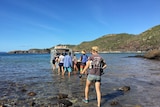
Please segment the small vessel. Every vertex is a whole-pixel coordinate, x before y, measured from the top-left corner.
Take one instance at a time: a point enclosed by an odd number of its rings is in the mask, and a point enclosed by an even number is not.
[[[63,45],[59,45],[57,46],[56,46],[52,49],[50,51],[51,59],[50,57],[50,61],[52,64],[52,60],[56,57],[60,55],[60,53],[66,54],[67,52],[67,54],[70,53],[71,53],[71,57],[73,57],[73,53],[74,54],[71,48],[66,47],[68,46]]]

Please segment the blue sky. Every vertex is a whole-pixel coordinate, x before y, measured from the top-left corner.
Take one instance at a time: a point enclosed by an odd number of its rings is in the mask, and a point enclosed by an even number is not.
[[[25,50],[36,48],[42,49],[51,47],[60,44],[72,44],[77,45],[84,41],[91,41],[100,37],[107,34],[127,33],[132,34],[138,34],[152,27],[160,24],[160,0],[0,0],[0,51]]]

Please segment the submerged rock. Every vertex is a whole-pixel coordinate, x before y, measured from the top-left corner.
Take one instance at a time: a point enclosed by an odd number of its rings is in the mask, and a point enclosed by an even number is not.
[[[57,96],[58,99],[61,99],[68,98],[68,95],[67,94],[59,93]]]
[[[34,92],[30,92],[29,91],[28,96],[35,96],[37,94]]]
[[[131,89],[130,86],[124,86],[117,89],[114,89],[114,90],[126,92],[130,90]]]
[[[118,90],[126,92],[130,90],[130,86],[125,86],[118,88]]]
[[[73,103],[68,100],[66,100],[62,99],[64,100],[59,100],[58,103],[60,107],[67,107],[72,106]]]
[[[118,105],[119,104],[118,101],[111,101],[110,104],[110,105],[114,106],[112,105]]]
[[[27,92],[27,90],[23,88],[22,90],[21,88],[21,92]]]
[[[33,100],[31,103],[30,101],[30,106],[35,106],[36,104]]]

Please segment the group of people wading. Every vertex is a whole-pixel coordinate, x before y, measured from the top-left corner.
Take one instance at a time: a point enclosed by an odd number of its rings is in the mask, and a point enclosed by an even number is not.
[[[89,57],[87,56],[89,55],[87,55],[85,50],[82,50],[81,52],[82,54],[78,60],[76,56],[74,53],[73,58],[70,52],[68,53],[59,53],[55,56],[54,57],[52,61],[53,67],[53,72],[57,67],[58,69],[58,75],[62,75],[64,76],[66,71],[67,73],[68,71],[68,77],[69,75],[70,77],[72,70],[74,74],[76,74],[80,72],[78,71],[82,72],[82,71],[86,65],[86,61],[87,62]]]
[[[79,67],[77,67],[78,63],[78,61],[75,55],[74,54],[73,59],[70,54],[70,53],[63,55],[63,53],[62,52],[59,56],[55,57],[53,61],[52,62],[54,66],[53,66],[55,69],[56,65],[55,67],[56,62],[57,62],[59,66],[58,69],[58,74],[62,73],[63,77],[65,74],[65,72],[68,72],[68,75],[69,77],[72,71],[72,69],[73,67],[73,71],[77,72],[80,70],[80,73],[81,75],[86,74],[87,76],[85,90],[85,98],[81,100],[85,103],[89,103],[89,89],[92,82],[96,83],[95,84],[95,86],[97,97],[97,107],[100,107],[101,105],[101,92],[100,88],[101,82],[101,76],[103,72],[103,68],[104,70],[107,66],[105,61],[98,53],[99,48],[97,46],[93,46],[91,49],[91,55],[89,56],[87,56],[85,50],[84,50],[81,52],[82,54],[80,58],[80,68],[81,69],[78,69]]]

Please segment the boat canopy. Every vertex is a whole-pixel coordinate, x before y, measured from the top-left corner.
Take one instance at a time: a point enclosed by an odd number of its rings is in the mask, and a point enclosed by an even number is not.
[[[62,53],[65,55],[66,53],[68,53],[66,54],[71,53],[71,56],[73,56],[73,52],[72,49],[71,49],[66,46],[56,46],[52,49],[51,49],[50,55],[51,53],[51,60],[53,60],[55,56],[59,56],[61,52]]]

